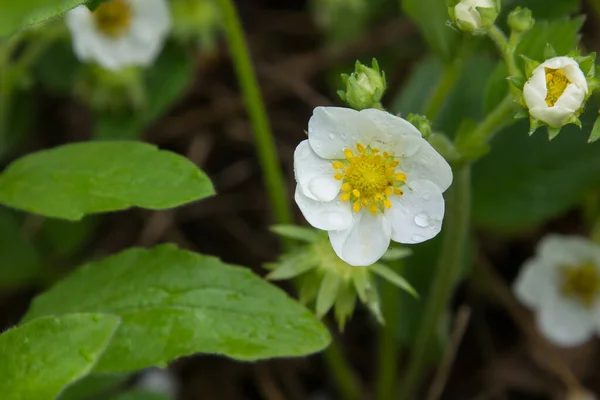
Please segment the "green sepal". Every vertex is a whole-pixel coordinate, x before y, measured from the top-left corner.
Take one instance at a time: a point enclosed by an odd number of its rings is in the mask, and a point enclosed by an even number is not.
[[[588,82],[588,96],[591,95],[592,92],[599,87],[600,87],[600,79],[593,77],[595,78],[592,78],[588,79],[587,84]]]
[[[395,261],[411,256],[413,252],[410,248],[406,247],[392,247],[383,255],[381,259],[384,261]]]
[[[322,279],[322,272],[317,270],[313,270],[303,275],[299,276],[300,286],[298,297],[301,304],[307,305],[315,300],[319,291]]]
[[[498,7],[476,7],[477,12],[480,14],[483,28],[488,28],[494,25],[497,18],[499,12]]]
[[[420,298],[417,292],[408,282],[408,281],[386,265],[379,263],[375,263],[369,267],[370,270],[381,277],[385,279],[392,284],[403,290],[407,292],[416,298]]]
[[[517,7],[510,12],[507,19],[507,23],[514,32],[519,33],[523,33],[531,29],[535,22],[530,9],[526,8]]]
[[[283,237],[306,242],[313,243],[321,239],[323,235],[321,231],[311,228],[301,226],[293,225],[274,225],[270,227],[270,231],[278,235]]]
[[[533,73],[533,72],[540,64],[539,62],[531,59],[524,55],[521,55],[521,57],[524,61],[525,68],[525,72],[527,77],[531,77]]]
[[[554,139],[560,132],[560,131],[562,127],[555,128],[553,127],[547,126],[548,133],[549,139],[550,140]]]
[[[356,301],[357,297],[355,289],[351,282],[343,282],[340,287],[335,303],[334,308],[335,317],[338,322],[338,327],[341,333],[344,331],[345,325],[348,318],[352,316],[356,305]]]
[[[383,315],[381,309],[380,298],[377,290],[366,268],[363,274],[356,273],[352,275],[352,280],[358,296],[362,303],[366,304],[369,309],[379,323],[383,325],[384,321]]]
[[[579,129],[582,129],[582,124],[579,118],[575,115],[574,115],[564,124],[572,124],[576,125]]]
[[[526,82],[525,78],[521,76],[510,76],[506,78],[508,82],[517,88],[521,90],[523,90],[524,85]]]
[[[530,128],[528,133],[530,136],[540,127],[544,125],[544,123],[539,120],[534,118],[530,116]]]
[[[514,118],[516,119],[520,119],[529,117],[529,113],[526,109],[522,109],[518,111],[517,114],[515,114]]]
[[[341,284],[343,283],[341,277],[334,271],[326,271],[319,289],[316,300],[316,310],[315,310],[317,318],[321,319],[333,306],[335,302],[339,292]]]
[[[274,263],[264,268],[272,271],[265,277],[269,280],[283,280],[292,278],[302,274],[318,266],[319,260],[315,258],[312,254],[307,254],[303,252],[298,252],[294,253],[288,253],[281,256],[277,263]]]
[[[557,57],[557,53],[553,46],[549,43],[546,43],[543,54],[545,60],[546,59],[550,59],[556,57]]]
[[[346,96],[344,91],[342,90],[338,90],[337,93],[341,100],[345,102],[346,102]]]
[[[600,138],[600,116],[598,117],[597,117],[595,121],[590,135],[588,141],[588,143],[592,143],[596,141]]]
[[[590,78],[594,77],[595,69],[595,65],[596,53],[592,52],[586,56],[575,57],[575,61],[578,61],[579,67],[586,76],[586,77]]]

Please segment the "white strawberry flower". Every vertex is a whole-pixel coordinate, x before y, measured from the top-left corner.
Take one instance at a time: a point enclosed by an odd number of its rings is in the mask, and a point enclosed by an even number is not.
[[[146,66],[152,64],[162,48],[167,35],[171,27],[171,17],[168,2],[164,0],[113,0],[101,3],[92,13],[84,4],[66,13],[65,20],[72,37],[74,52],[81,61],[88,61],[95,62],[107,69],[116,70],[128,66]]]
[[[579,65],[572,57],[561,56],[548,59],[534,69],[532,75],[523,87],[523,94],[525,102],[531,116],[553,128],[559,128],[578,116],[588,94],[588,85],[586,78]]]
[[[567,347],[582,344],[597,333],[600,326],[600,247],[586,238],[573,236],[549,235],[543,239],[538,246],[535,257],[524,264],[514,284],[514,290],[517,297],[522,303],[535,311],[538,328],[545,337],[556,345]]]
[[[333,249],[342,260],[353,266],[368,266],[377,261],[387,250],[391,240],[407,244],[423,242],[436,236],[441,229],[444,212],[444,199],[442,194],[452,182],[452,171],[448,164],[421,135],[417,129],[404,119],[376,109],[355,110],[335,107],[316,107],[309,122],[308,138],[297,146],[294,156],[294,165],[297,184],[295,199],[305,218],[314,227],[328,232]]]

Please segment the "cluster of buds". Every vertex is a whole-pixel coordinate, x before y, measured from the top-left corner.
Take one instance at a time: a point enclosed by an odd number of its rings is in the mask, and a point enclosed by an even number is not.
[[[373,58],[371,67],[366,66],[357,61],[355,66],[355,70],[351,75],[343,74],[341,75],[346,91],[339,90],[338,94],[343,101],[347,102],[350,107],[359,110],[370,108],[381,108],[380,102],[387,87],[385,73],[380,70],[377,60]]]

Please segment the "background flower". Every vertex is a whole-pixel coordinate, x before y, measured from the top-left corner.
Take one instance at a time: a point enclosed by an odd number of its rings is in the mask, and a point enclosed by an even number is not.
[[[145,66],[152,63],[160,51],[171,26],[171,18],[168,3],[164,0],[114,0],[101,4],[93,13],[85,6],[80,6],[66,13],[65,20],[72,36],[73,46],[75,53],[80,60],[96,62],[105,68],[114,70],[130,65],[138,65]]]

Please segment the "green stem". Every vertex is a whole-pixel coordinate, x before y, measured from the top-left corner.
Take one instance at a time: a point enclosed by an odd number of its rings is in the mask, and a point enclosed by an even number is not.
[[[432,93],[425,107],[425,116],[431,121],[435,120],[443,104],[451,90],[453,89],[459,77],[463,63],[458,60],[450,64],[445,65],[443,74]]]
[[[264,104],[239,18],[232,0],[217,0],[219,5],[235,69],[242,91],[249,116],[253,127],[259,160],[263,173],[276,221],[280,224],[288,224],[292,222],[292,213],[287,200],[286,186],[279,162],[274,139],[271,130]]]
[[[507,95],[496,107],[470,134],[472,141],[480,143],[486,143],[490,141],[494,135],[496,133],[503,128],[515,122],[514,115],[516,108],[516,104],[514,101],[512,96]]]
[[[496,45],[507,67],[508,71],[511,76],[522,76],[521,72],[517,66],[514,55],[516,45],[519,40],[512,40],[509,42],[506,36],[502,30],[495,25],[489,29],[487,33],[490,38]]]
[[[437,330],[440,319],[447,307],[454,285],[459,277],[463,262],[463,254],[468,233],[470,205],[470,165],[464,165],[455,170],[453,186],[447,191],[446,202],[446,216],[444,224],[445,229],[441,254],[429,292],[430,296],[427,301],[416,337],[406,375],[401,387],[399,399],[403,400],[414,398],[413,394],[420,382],[422,373],[426,365],[427,357],[431,347],[431,342]]]
[[[326,362],[338,389],[341,399],[346,400],[360,400],[363,398],[361,389],[358,383],[358,380],[354,372],[349,366],[338,341],[334,339],[323,354]]]
[[[377,400],[393,400],[395,395],[398,372],[398,341],[396,335],[396,329],[400,321],[400,316],[396,309],[401,300],[400,291],[397,287],[382,279],[381,288],[381,295],[382,309],[386,324],[379,329],[378,358],[377,391]]]

